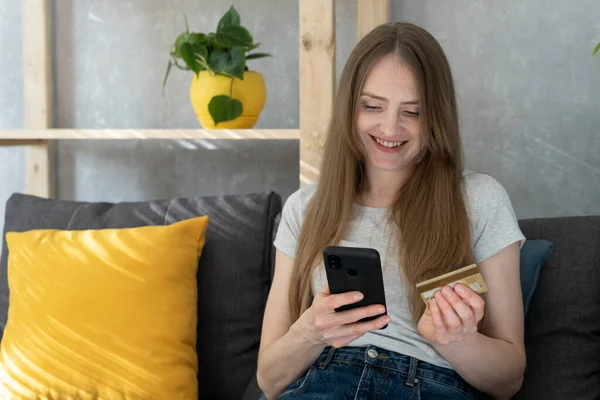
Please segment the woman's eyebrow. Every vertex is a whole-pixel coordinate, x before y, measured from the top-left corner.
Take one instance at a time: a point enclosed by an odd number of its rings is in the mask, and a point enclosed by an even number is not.
[[[388,100],[387,98],[375,95],[375,94],[368,92],[364,92],[360,95],[365,96],[367,96],[375,99],[385,101],[387,102]]]
[[[388,102],[388,99],[384,97],[376,95],[372,93],[368,92],[364,92],[360,95],[363,96],[371,97],[371,98],[383,101]],[[407,105],[419,105],[419,101],[417,100],[411,100],[409,101],[403,102],[400,104]]]

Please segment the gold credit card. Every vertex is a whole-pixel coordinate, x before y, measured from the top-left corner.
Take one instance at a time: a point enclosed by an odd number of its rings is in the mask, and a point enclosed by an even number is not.
[[[428,305],[428,300],[433,297],[438,290],[447,285],[453,288],[458,282],[470,288],[475,292],[479,294],[486,292],[488,288],[477,264],[473,264],[434,278],[418,283],[416,287],[426,305]]]

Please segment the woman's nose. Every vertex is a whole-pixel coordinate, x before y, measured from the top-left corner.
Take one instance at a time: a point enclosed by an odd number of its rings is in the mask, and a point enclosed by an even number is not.
[[[380,124],[380,128],[382,133],[387,136],[394,136],[397,130],[398,122],[397,116],[393,113],[386,113],[382,116],[382,120]]]

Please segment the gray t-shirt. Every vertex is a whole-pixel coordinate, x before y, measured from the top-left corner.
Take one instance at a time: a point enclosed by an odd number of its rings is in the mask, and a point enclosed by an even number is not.
[[[382,264],[387,308],[392,321],[385,330],[368,332],[348,346],[365,346],[369,344],[410,356],[442,367],[453,368],[418,332],[413,322],[408,302],[406,283],[403,279],[398,257],[396,228],[393,222],[388,222],[386,209],[366,207],[354,204],[349,228],[338,245],[343,246],[367,247],[376,249],[380,254]],[[467,171],[463,174],[465,182],[465,198],[467,210],[470,219],[474,253],[478,264],[512,243],[519,241],[523,244],[525,239],[520,229],[510,200],[504,188],[494,179],[488,175]],[[316,184],[304,186],[289,197],[284,206],[281,221],[274,244],[279,250],[294,258],[305,209],[316,189]],[[317,293],[323,288],[326,277],[322,261],[313,276],[313,293]]]

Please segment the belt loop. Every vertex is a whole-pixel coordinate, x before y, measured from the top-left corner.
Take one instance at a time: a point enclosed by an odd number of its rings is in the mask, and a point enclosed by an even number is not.
[[[322,370],[325,369],[331,360],[335,352],[336,348],[332,346],[327,349],[327,350],[327,352],[325,358],[321,360],[318,364],[318,368]]]
[[[407,376],[406,385],[412,387],[413,387],[416,382],[418,381],[416,378],[416,371],[417,367],[418,359],[413,357],[410,357],[410,361],[409,370]]]

